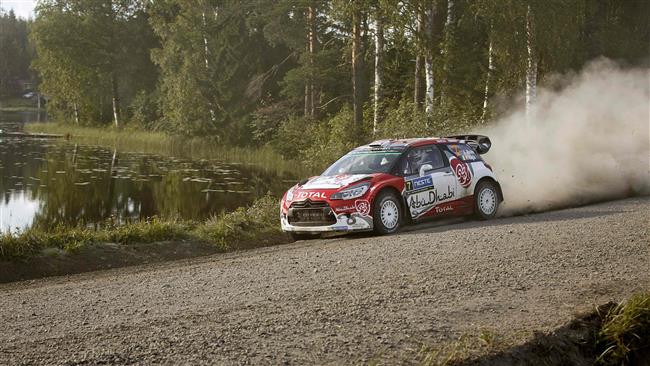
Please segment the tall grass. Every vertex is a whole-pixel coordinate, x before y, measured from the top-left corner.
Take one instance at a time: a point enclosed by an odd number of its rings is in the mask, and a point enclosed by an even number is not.
[[[638,294],[612,308],[604,317],[600,331],[598,333],[598,347],[603,350],[598,357],[597,362],[604,365],[613,365],[630,364],[632,355],[644,349],[648,357],[650,357],[650,292]]]
[[[268,195],[259,199],[250,206],[240,208],[233,212],[221,214],[201,223],[186,221],[153,219],[116,226],[108,222],[99,229],[80,227],[56,227],[50,231],[31,229],[15,234],[8,233],[0,234],[0,260],[13,260],[37,255],[47,248],[55,248],[67,251],[79,250],[92,243],[110,242],[124,245],[171,240],[193,240],[211,243],[220,251],[224,251],[283,243],[287,240],[282,234],[279,223],[278,199]]]
[[[84,127],[55,123],[32,123],[25,126],[26,131],[34,133],[43,133],[64,135],[74,142],[111,148],[122,151],[148,153],[192,159],[214,159],[230,163],[252,165],[264,170],[276,173],[280,175],[307,176],[314,173],[296,161],[285,159],[269,146],[254,147],[244,147],[226,146],[205,138],[188,138],[172,136],[162,132],[145,131],[133,129],[120,129],[108,127]]]

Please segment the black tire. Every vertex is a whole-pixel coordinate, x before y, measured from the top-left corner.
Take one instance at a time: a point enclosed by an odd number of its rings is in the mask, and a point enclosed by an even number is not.
[[[476,187],[474,193],[474,210],[477,217],[482,220],[488,220],[493,218],[496,216],[500,202],[499,190],[498,189],[497,184],[489,180],[481,181]]]
[[[287,232],[287,234],[292,241],[307,240],[309,240],[314,239],[319,237],[319,235],[315,234],[298,233],[294,232]]]
[[[372,213],[373,211],[373,219],[374,231],[378,234],[382,235],[394,233],[400,229],[403,219],[403,212],[398,195],[391,191],[386,190],[379,193],[377,197],[374,199]],[[384,215],[382,220],[382,207],[384,210]]]

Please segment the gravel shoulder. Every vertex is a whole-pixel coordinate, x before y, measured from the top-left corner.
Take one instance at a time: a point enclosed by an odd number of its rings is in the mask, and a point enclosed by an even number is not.
[[[479,329],[490,329],[500,333],[527,334],[535,330],[551,330],[570,320],[576,312],[592,309],[594,305],[623,299],[636,291],[650,290],[650,198],[642,197],[532,215],[497,219],[489,222],[470,221],[453,224],[432,224],[389,237],[356,236],[312,241],[206,257],[0,285],[0,364],[181,364],[336,364],[375,361],[415,363],[420,346],[434,344]]]

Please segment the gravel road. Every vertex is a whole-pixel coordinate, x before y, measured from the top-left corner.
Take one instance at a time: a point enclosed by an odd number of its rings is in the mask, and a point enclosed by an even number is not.
[[[632,293],[650,289],[650,198],[642,197],[526,216],[426,226],[388,237],[361,236],[311,241],[202,258],[0,285],[0,364],[260,364],[340,364],[383,360],[388,363],[416,361],[419,347],[483,328],[509,333],[551,330],[570,320],[576,311],[592,309],[592,305],[621,300]]]

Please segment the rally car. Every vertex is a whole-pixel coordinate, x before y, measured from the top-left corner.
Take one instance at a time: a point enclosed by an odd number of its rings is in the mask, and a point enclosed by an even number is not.
[[[478,135],[466,135],[441,138],[424,138],[381,140],[356,148],[338,160],[318,176],[307,179],[290,188],[284,195],[281,201],[280,219],[282,230],[290,234],[296,240],[309,238],[324,232],[374,231],[379,234],[389,234],[398,231],[403,225],[429,218],[453,215],[475,215],[481,219],[489,219],[494,217],[503,198],[501,187],[490,165],[481,158],[491,147],[490,138]]]

